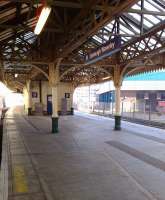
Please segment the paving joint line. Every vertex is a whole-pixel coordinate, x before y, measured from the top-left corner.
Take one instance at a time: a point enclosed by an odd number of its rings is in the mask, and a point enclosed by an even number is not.
[[[129,173],[127,169],[124,167],[116,160],[110,155],[106,148],[104,148],[104,149],[106,153],[103,154],[110,159],[119,169],[119,170],[125,174],[138,188],[141,192],[147,196],[148,199],[149,197],[149,200],[160,200],[156,197],[147,189],[140,183],[139,182],[136,178],[137,177],[135,177]]]

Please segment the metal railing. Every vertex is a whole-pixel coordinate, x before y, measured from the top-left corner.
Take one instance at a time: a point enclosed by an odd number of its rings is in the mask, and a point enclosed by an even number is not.
[[[121,104],[121,116],[124,118],[133,121],[131,120],[137,121],[137,120],[142,121],[155,122],[153,123],[165,124],[165,107],[161,107],[155,104],[154,106],[153,102],[146,103],[145,101],[122,101]],[[88,111],[88,112],[100,115],[109,116],[113,116],[115,113],[115,102],[105,103],[107,102],[93,102],[89,105],[85,104],[83,105],[81,104],[80,110],[78,104],[76,109],[83,111]]]

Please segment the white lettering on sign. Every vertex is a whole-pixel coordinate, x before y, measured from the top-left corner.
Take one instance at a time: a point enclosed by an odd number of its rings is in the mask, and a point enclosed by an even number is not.
[[[117,45],[118,47],[118,40],[113,39],[115,40],[112,41],[107,43],[100,47],[96,50],[95,51],[90,53],[85,56],[85,60],[88,61],[86,60],[91,60],[100,56],[107,52],[112,50],[116,48]]]

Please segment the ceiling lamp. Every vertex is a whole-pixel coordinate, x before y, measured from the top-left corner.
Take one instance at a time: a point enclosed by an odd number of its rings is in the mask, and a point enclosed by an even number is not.
[[[16,74],[15,72],[14,77],[17,78],[18,76],[17,72]]]
[[[111,76],[107,76],[107,77],[102,78],[102,80],[106,80],[111,78]]]
[[[42,9],[41,13],[38,20],[37,24],[34,31],[35,34],[38,35],[40,34],[49,16],[51,11],[51,7],[49,6],[44,6]]]

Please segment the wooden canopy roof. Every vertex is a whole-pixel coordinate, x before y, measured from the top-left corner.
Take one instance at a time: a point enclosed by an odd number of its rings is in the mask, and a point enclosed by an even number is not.
[[[122,75],[137,73],[165,67],[164,55],[165,41],[165,0],[77,0],[50,0],[46,2],[52,7],[51,14],[41,34],[38,36],[33,33],[37,22],[37,14],[43,5],[43,1],[37,0],[2,0],[0,3],[0,50],[1,72],[1,79],[10,82],[16,82],[24,85],[27,79],[39,80],[37,79],[46,80],[49,76],[48,67],[49,63],[56,62],[61,58],[60,67],[60,75],[61,81],[72,82],[76,85],[84,83],[94,83],[103,81],[105,77],[113,78],[113,72],[116,65],[120,65]],[[85,55],[101,45],[114,38],[117,34],[121,37],[121,50],[112,56],[101,60],[95,63],[88,65],[85,64],[84,57]],[[18,74],[17,78],[13,75]]]

